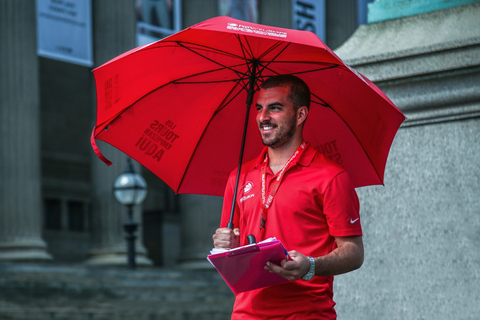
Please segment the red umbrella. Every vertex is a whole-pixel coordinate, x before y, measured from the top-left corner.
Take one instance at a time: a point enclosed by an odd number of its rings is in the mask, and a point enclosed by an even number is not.
[[[98,156],[108,163],[96,146],[95,139],[107,142],[136,160],[158,176],[177,193],[223,195],[228,174],[238,165],[241,150],[245,150],[243,159],[248,160],[257,156],[263,147],[255,121],[256,108],[249,109],[254,95],[263,80],[272,75],[281,74],[293,74],[304,80],[310,87],[312,94],[312,103],[304,131],[305,139],[313,144],[318,150],[345,167],[356,187],[383,183],[384,170],[389,150],[394,137],[405,117],[375,85],[347,65],[315,35],[310,32],[278,28],[246,22],[226,17],[216,17],[200,23],[157,42],[126,52],[94,70],[97,94],[97,122],[92,134],[92,144]]]

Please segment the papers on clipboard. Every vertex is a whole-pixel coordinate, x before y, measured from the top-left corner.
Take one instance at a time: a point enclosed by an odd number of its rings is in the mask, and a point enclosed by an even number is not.
[[[211,253],[207,258],[210,262],[217,270],[230,288],[235,294],[264,287],[285,283],[289,281],[281,276],[264,269],[267,261],[278,264],[288,256],[287,252],[281,242],[274,238],[270,238],[263,241],[228,250],[222,249],[212,249]]]

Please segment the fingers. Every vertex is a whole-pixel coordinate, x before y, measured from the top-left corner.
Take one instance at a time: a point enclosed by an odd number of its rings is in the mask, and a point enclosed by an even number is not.
[[[241,231],[237,228],[233,230],[229,228],[218,228],[215,233],[212,237],[214,243],[214,247],[216,248],[229,249],[234,248],[239,246],[240,232]]]
[[[289,280],[295,280],[301,277],[302,276],[299,276],[296,268],[293,262],[285,260],[281,261],[281,265],[277,265],[271,262],[267,262],[265,269],[270,271],[271,272],[278,274],[285,278]]]
[[[289,254],[291,260],[282,260],[279,265],[275,264],[271,262],[267,262],[265,269],[278,274],[289,280],[293,280],[300,279],[307,272],[309,267],[309,263],[308,258],[304,255],[295,251],[290,251]]]

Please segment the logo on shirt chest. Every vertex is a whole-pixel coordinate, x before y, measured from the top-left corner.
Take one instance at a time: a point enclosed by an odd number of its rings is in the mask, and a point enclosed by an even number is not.
[[[241,203],[246,200],[254,197],[255,195],[254,193],[250,194],[249,194],[252,190],[254,186],[253,182],[249,181],[242,186],[244,196],[240,198],[240,203]]]
[[[250,192],[253,188],[254,186],[253,182],[249,181],[247,182],[246,182],[242,188],[243,189],[243,193],[246,194]]]

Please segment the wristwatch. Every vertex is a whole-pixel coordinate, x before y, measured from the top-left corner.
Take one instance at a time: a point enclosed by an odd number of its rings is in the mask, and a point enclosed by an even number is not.
[[[315,261],[313,257],[308,256],[308,258],[310,262],[310,266],[308,271],[302,278],[302,280],[308,281],[312,279],[314,277],[315,273]]]

